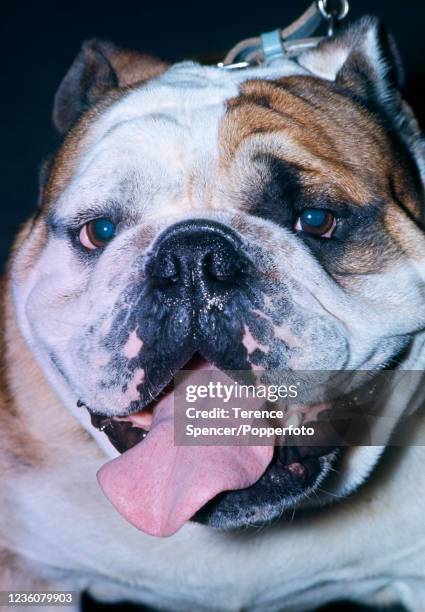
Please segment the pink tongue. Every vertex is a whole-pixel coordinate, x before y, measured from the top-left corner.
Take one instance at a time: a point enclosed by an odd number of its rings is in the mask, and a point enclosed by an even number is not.
[[[145,440],[103,466],[96,476],[105,495],[118,511],[138,529],[155,536],[170,536],[180,529],[204,504],[223,491],[245,488],[252,485],[262,476],[273,456],[273,446],[174,446],[174,433],[173,396],[169,395],[160,401],[155,410],[151,429]]]

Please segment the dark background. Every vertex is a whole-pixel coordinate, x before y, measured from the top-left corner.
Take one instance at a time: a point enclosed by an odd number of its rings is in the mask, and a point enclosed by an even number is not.
[[[15,230],[35,209],[37,198],[38,169],[42,160],[60,144],[51,123],[51,108],[55,91],[84,39],[95,36],[109,39],[120,45],[153,53],[171,61],[195,57],[204,58],[220,57],[240,39],[289,24],[309,5],[308,0],[224,2],[180,2],[123,0],[98,2],[40,0],[36,2],[8,2],[0,11],[1,147],[1,208],[3,219],[0,241],[0,265],[5,262]],[[369,13],[380,16],[397,41],[406,68],[406,97],[413,107],[421,123],[425,126],[425,1],[351,0],[350,19]],[[117,607],[102,607],[86,601],[85,610],[117,610]],[[344,605],[330,610],[359,610]]]

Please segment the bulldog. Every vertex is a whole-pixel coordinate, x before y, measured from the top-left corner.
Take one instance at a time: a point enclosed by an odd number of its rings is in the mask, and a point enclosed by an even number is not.
[[[421,378],[394,404],[390,385],[384,410],[392,410],[395,432],[404,414],[417,411],[415,424],[404,447],[392,447],[390,433],[380,445],[344,447],[176,446],[173,439],[173,376],[181,370],[263,370],[271,381],[277,371],[422,370],[425,362],[425,241],[422,227],[424,146],[415,118],[401,96],[401,71],[396,48],[376,19],[367,17],[297,56],[237,71],[187,62],[173,65],[96,40],[86,42],[56,93],[53,117],[64,143],[42,170],[39,207],[17,236],[3,285],[2,374],[0,414],[0,590],[84,590],[103,601],[130,600],[165,610],[307,610],[342,598],[377,606],[399,602],[414,612],[425,608],[425,543],[423,501],[425,450],[419,443],[425,432]]]

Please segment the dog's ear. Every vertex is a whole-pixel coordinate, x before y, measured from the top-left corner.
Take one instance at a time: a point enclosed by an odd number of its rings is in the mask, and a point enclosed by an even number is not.
[[[355,22],[345,30],[333,37],[322,41],[317,48],[302,54],[299,58],[299,63],[319,77],[330,80],[350,90],[367,103],[371,103],[383,110],[392,125],[404,141],[416,161],[422,180],[425,185],[425,143],[417,121],[410,107],[402,98],[404,75],[398,51],[394,41],[377,18],[366,16]]]
[[[120,49],[108,41],[92,39],[83,43],[82,48],[61,83],[55,97],[53,112],[53,121],[56,128],[62,135],[73,125],[80,115],[109,91],[114,88],[128,86],[154,77],[167,69],[168,65],[159,59],[132,51]]]
[[[365,99],[373,99],[378,103],[386,105],[391,104],[395,92],[401,89],[403,82],[403,71],[398,51],[392,37],[387,34],[382,24],[377,18],[366,16],[355,22],[344,31],[331,38],[323,40],[316,48],[301,55],[299,59],[300,63],[311,72],[322,78],[333,81],[349,88]]]

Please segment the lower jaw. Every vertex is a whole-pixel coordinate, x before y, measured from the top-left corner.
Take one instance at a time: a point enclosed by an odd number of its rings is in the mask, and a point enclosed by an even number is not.
[[[294,512],[295,508],[301,508],[312,496],[316,505],[320,505],[316,491],[337,460],[341,450],[336,448],[316,450],[324,454],[306,457],[283,465],[282,461],[287,451],[292,456],[289,460],[294,459],[298,452],[297,446],[276,449],[274,459],[262,477],[251,487],[241,490],[224,492],[213,499],[196,513],[191,519],[196,522],[220,529],[233,529],[262,526],[282,518],[286,511]],[[315,447],[309,449],[315,451]]]
[[[299,505],[315,491],[339,453],[337,447],[318,447],[276,446],[273,460],[262,477],[253,485],[247,489],[223,492],[211,500],[194,515],[191,520],[212,527],[222,529],[235,529],[263,525],[279,518],[287,510],[291,510]],[[135,426],[130,422],[91,413],[92,422],[94,426],[104,432],[117,450],[123,453],[142,441],[150,433],[146,430]]]

